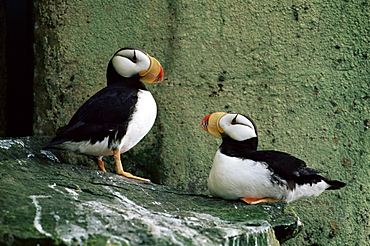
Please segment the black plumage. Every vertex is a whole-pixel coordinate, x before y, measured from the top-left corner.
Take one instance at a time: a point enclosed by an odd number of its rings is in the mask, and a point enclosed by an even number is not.
[[[91,144],[95,144],[98,141],[102,141],[105,137],[109,136],[109,147],[112,147],[112,143],[120,139],[125,135],[127,128],[127,124],[138,98],[137,97],[138,88],[133,87],[122,83],[114,83],[104,88],[95,94],[80,107],[73,116],[67,125],[58,129],[57,136],[44,148],[52,148],[66,141],[78,142],[83,141],[90,141]],[[146,88],[142,84],[141,89]]]

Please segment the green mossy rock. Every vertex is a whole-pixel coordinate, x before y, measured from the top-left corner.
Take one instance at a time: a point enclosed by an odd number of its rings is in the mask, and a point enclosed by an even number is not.
[[[0,141],[0,245],[162,245],[277,245],[296,235],[301,229],[300,221],[285,203],[263,204],[251,206],[239,201],[227,201],[194,194],[160,185],[127,179],[112,173],[105,173],[85,167],[58,163],[57,159],[51,152],[40,150],[47,142],[47,138],[30,138],[6,139]]]

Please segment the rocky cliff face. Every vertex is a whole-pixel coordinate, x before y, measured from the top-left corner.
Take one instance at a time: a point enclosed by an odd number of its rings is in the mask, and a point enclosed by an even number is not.
[[[0,140],[0,245],[201,245],[277,245],[296,235],[301,229],[299,218],[294,215],[285,203],[265,204],[250,206],[238,201],[227,201],[189,193],[166,186],[127,179],[112,173],[104,173],[90,168],[60,163],[51,152],[40,150],[48,139],[35,137]]]

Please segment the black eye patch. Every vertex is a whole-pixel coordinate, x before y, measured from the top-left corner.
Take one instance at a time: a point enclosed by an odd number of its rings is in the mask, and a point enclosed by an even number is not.
[[[247,126],[248,127],[252,129],[253,129],[253,127],[247,124],[241,122],[237,122],[237,118],[239,115],[238,113],[233,119],[231,122],[231,125],[237,125],[235,124]]]
[[[231,122],[231,124],[238,124],[238,122],[236,120],[238,116],[238,113],[233,119]]]
[[[135,64],[137,61],[136,52],[134,49],[134,55],[132,59],[131,59]]]

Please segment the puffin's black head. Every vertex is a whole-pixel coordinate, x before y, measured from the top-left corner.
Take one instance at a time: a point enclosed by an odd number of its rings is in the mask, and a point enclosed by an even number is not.
[[[252,120],[246,116],[239,114],[230,114],[222,112],[217,112],[209,115],[204,118],[201,122],[202,128],[214,136],[222,138],[229,137],[237,141],[244,141],[253,138],[257,138],[257,130],[256,126]]]
[[[163,81],[164,75],[163,69],[159,62],[154,58],[150,56],[144,51],[138,48],[132,47],[125,47],[117,51],[109,62],[107,70],[107,81],[108,85],[116,82],[124,80],[139,81],[147,83],[154,83]]]

